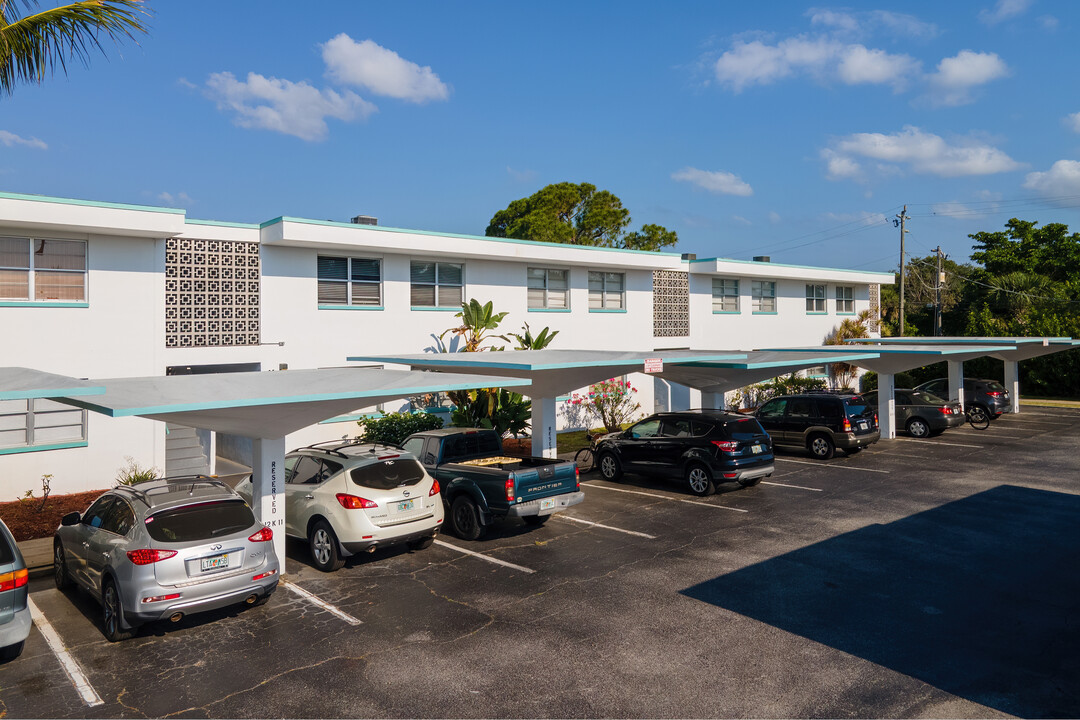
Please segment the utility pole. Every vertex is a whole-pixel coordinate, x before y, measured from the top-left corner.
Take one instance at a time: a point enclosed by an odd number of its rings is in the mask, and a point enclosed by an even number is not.
[[[942,303],[941,296],[941,288],[944,277],[942,269],[943,254],[939,245],[934,251],[937,257],[937,272],[935,284],[935,301],[934,336],[941,336],[942,332],[941,327]]]
[[[904,337],[904,317],[905,295],[904,289],[906,264],[905,259],[905,234],[910,231],[905,230],[905,222],[907,218],[905,204],[901,213],[897,215],[893,225],[900,228],[900,277],[899,300],[899,336]]]

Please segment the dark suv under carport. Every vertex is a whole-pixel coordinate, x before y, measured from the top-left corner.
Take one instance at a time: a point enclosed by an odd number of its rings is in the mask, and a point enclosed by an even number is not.
[[[814,457],[824,460],[832,457],[838,447],[851,455],[877,441],[880,435],[877,415],[873,408],[860,394],[821,392],[782,396],[768,401],[755,412],[758,421],[770,436],[775,446],[809,450]]]

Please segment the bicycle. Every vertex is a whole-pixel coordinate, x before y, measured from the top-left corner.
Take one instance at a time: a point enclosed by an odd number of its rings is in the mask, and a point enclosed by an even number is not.
[[[592,444],[593,438],[592,434],[586,434],[586,439],[590,442],[590,446],[578,450],[575,454],[574,461],[579,473],[584,474],[591,472],[595,467],[595,455]]]
[[[965,406],[965,415],[968,423],[974,428],[979,430],[983,430],[987,429],[990,423],[990,419],[989,415],[981,406],[975,405]]]

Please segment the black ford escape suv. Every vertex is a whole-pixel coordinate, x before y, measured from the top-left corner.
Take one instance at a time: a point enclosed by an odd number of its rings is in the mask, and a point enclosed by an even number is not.
[[[771,437],[776,447],[807,449],[815,457],[823,460],[832,458],[837,448],[852,454],[877,441],[880,436],[876,411],[862,396],[854,393],[814,392],[773,398],[760,407],[755,414],[759,422]]]

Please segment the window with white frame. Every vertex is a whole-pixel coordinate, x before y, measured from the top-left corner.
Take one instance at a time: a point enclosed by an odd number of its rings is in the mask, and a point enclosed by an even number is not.
[[[753,312],[772,313],[776,312],[776,282],[772,281],[756,281],[752,281],[751,295]]]
[[[736,279],[718,278],[712,278],[712,308],[714,312],[739,312],[739,281]]]
[[[380,259],[320,256],[317,257],[318,305],[329,305],[379,307],[382,303],[381,290],[381,263]]]
[[[853,287],[847,286],[836,286],[836,313],[849,313],[853,314],[855,310],[853,295]]]
[[[72,302],[86,301],[87,254],[85,241],[14,237],[0,237],[0,301],[10,300]]]
[[[804,376],[808,378],[822,378],[827,377],[827,369],[826,365],[810,366],[804,370]]]
[[[588,277],[589,299],[589,310],[600,309],[625,309],[624,295],[625,289],[625,275],[621,273],[590,271]]]
[[[527,277],[528,309],[567,309],[569,305],[568,284],[569,271],[565,269],[541,268],[530,267],[527,271]]]
[[[806,284],[806,313],[822,313],[826,312],[826,286],[823,284]]]
[[[464,266],[460,264],[429,261],[411,261],[411,306],[416,307],[438,307],[459,308],[463,302],[463,272]]]
[[[86,411],[46,399],[0,400],[0,448],[32,448],[63,443],[82,442],[86,440]]]

